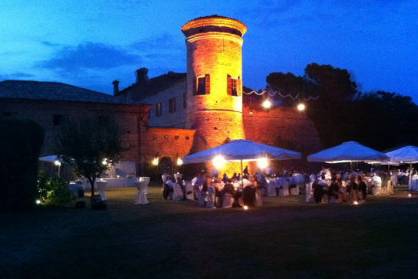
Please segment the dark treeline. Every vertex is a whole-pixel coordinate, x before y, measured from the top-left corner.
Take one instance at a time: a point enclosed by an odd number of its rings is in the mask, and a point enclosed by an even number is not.
[[[328,65],[319,65],[314,63],[306,66],[303,76],[297,76],[291,73],[272,73],[267,76],[267,83],[269,87],[282,93],[300,97],[300,101],[309,97],[317,97],[317,99],[309,102],[307,113],[314,122],[324,147],[335,145],[348,140],[356,140],[362,143],[378,149],[383,150],[409,144],[418,145],[418,107],[409,96],[404,96],[396,93],[381,91],[362,93],[349,71]],[[293,105],[291,98],[285,98],[283,101],[289,105]]]

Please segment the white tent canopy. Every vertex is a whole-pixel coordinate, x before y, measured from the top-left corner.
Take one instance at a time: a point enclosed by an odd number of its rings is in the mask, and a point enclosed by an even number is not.
[[[266,156],[272,159],[280,160],[299,159],[301,158],[301,153],[294,151],[255,142],[241,139],[243,140],[234,140],[222,145],[202,151],[186,156],[183,160],[185,164],[198,163],[203,163],[211,160],[218,155],[222,155],[227,161],[248,161],[255,160],[262,156]]]
[[[390,159],[391,162],[399,163],[412,164],[418,163],[418,147],[416,146],[406,146],[386,153],[386,154]]]
[[[57,161],[61,161],[59,156],[57,155],[45,155],[47,156],[38,157],[39,161],[51,163],[55,163]]]
[[[390,159],[383,153],[363,145],[355,141],[349,141],[341,144],[321,151],[310,155],[307,158],[309,162],[316,162],[339,163],[361,162],[376,161],[384,161]]]

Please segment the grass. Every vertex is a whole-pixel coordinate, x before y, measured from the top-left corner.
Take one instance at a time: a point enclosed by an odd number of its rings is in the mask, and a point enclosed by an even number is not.
[[[51,209],[44,208],[31,212],[0,215],[0,278],[277,278],[281,277],[298,278],[371,278],[418,278],[418,198],[406,199],[406,195],[374,199],[358,207],[346,205],[307,205],[297,198],[268,198],[264,207],[245,211],[238,209],[202,209],[189,202],[161,201],[158,188],[152,188],[150,195],[151,204],[146,206],[133,206],[135,190],[126,188],[109,192],[108,211],[95,211],[88,209]]]

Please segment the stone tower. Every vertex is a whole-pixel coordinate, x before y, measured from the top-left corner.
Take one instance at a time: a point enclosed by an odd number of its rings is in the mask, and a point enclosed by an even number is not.
[[[229,140],[245,138],[243,125],[242,104],[242,52],[243,36],[248,28],[243,23],[237,20],[220,16],[209,16],[194,19],[188,22],[182,27],[182,31],[186,37],[187,53],[187,113],[186,128],[195,129],[196,133],[193,151],[203,150],[224,143]]]

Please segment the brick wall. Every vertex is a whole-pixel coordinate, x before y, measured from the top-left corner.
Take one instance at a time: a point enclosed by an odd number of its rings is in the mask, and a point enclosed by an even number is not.
[[[245,131],[247,139],[255,141],[300,151],[306,154],[320,149],[320,140],[313,123],[304,112],[299,112],[292,107],[278,107],[267,111],[263,110],[250,109],[250,106],[244,106],[244,110],[243,114]]]
[[[45,140],[42,151],[43,155],[54,154],[54,144],[56,136],[62,124],[54,123],[54,115],[59,115],[66,119],[75,119],[87,116],[93,117],[106,116],[112,115],[120,126],[122,133],[122,144],[127,150],[122,153],[122,160],[139,161],[140,146],[139,131],[140,127],[146,125],[149,106],[141,105],[125,105],[107,104],[87,103],[65,102],[35,101],[15,100],[8,100],[2,99],[0,102],[0,116],[24,118],[33,120],[42,126],[45,132]]]

